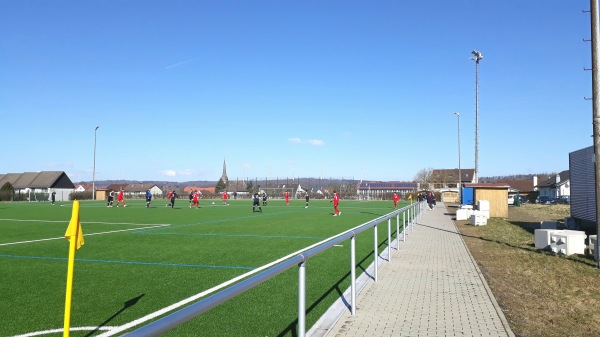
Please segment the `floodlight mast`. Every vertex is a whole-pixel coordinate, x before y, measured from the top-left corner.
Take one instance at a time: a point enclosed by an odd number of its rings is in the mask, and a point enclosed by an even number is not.
[[[473,181],[478,184],[478,68],[479,62],[483,57],[481,51],[474,50],[471,52],[474,56],[469,59],[475,61],[476,77],[475,95],[476,93],[475,101],[475,165]]]

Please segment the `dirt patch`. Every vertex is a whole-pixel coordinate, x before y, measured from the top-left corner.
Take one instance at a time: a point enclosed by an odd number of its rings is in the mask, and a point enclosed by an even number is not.
[[[471,226],[465,221],[456,221],[457,226],[484,275],[501,308],[504,312],[514,333],[519,336],[600,336],[600,272],[595,267],[595,262],[588,256],[576,256],[566,257],[539,250],[534,247],[534,229],[540,228],[540,221],[547,220],[563,222],[565,216],[569,215],[568,205],[524,205],[520,207],[509,207],[509,219],[491,218],[486,226]],[[457,208],[448,208],[452,213]]]

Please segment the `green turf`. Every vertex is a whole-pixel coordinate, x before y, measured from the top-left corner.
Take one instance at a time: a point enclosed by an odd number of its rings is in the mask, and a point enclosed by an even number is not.
[[[328,201],[314,200],[306,210],[303,200],[292,200],[289,207],[281,200],[270,200],[261,213],[253,213],[250,200],[231,200],[229,206],[223,206],[220,201],[202,200],[200,209],[190,209],[187,200],[177,200],[175,208],[165,207],[166,201],[158,200],[146,209],[144,201],[131,200],[126,208],[107,208],[103,202],[81,202],[80,217],[85,238],[85,245],[76,252],[72,306],[71,327],[104,327],[119,326],[161,309],[312,244],[393,211],[392,201],[372,202],[341,201],[342,217],[332,217],[333,206]],[[63,328],[68,251],[69,241],[63,238],[72,212],[72,203],[66,202],[52,206],[48,203],[0,203],[0,313],[0,337]],[[295,336],[297,320],[297,269],[293,268],[226,303],[219,306],[166,334],[170,336]],[[341,247],[334,247],[307,261],[306,284],[307,330],[317,320],[350,284],[349,241]],[[357,273],[361,273],[373,260],[373,230],[368,230],[357,237]],[[379,250],[387,249],[387,224],[383,223],[378,232]],[[102,332],[72,331],[70,336],[93,336]]]

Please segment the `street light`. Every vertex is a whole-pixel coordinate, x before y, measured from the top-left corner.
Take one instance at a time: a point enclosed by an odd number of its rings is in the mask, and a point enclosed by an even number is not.
[[[95,175],[96,157],[96,135],[97,131],[100,126],[96,126],[94,133],[94,151],[93,170],[93,179],[92,194],[93,192],[92,200],[96,200],[95,181]]]
[[[457,116],[458,134],[458,186],[457,184],[458,190],[458,197],[459,203],[462,203],[461,194],[462,180],[461,167],[460,146],[460,114],[461,113],[457,112],[452,113]]]
[[[474,56],[469,59],[475,61],[476,71],[476,89],[475,110],[475,162],[474,177],[474,182],[477,183],[478,181],[478,66],[479,62],[483,57],[481,52],[474,50],[471,52]]]

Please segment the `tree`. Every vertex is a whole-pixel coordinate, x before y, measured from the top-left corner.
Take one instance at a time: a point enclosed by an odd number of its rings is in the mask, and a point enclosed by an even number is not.
[[[418,171],[414,178],[414,182],[418,183],[422,186],[420,187],[423,188],[428,189],[429,184],[431,180],[432,176],[433,169],[431,168],[425,168]]]
[[[11,183],[10,182],[6,182],[0,189],[0,200],[8,200],[6,201],[12,200],[13,192],[14,194],[14,189]]]
[[[226,185],[222,178],[220,178],[215,187],[215,193],[219,194],[220,193],[226,190]]]
[[[246,191],[248,191],[250,193],[254,192],[253,191],[253,185],[252,181],[248,181],[247,185],[246,186]]]

